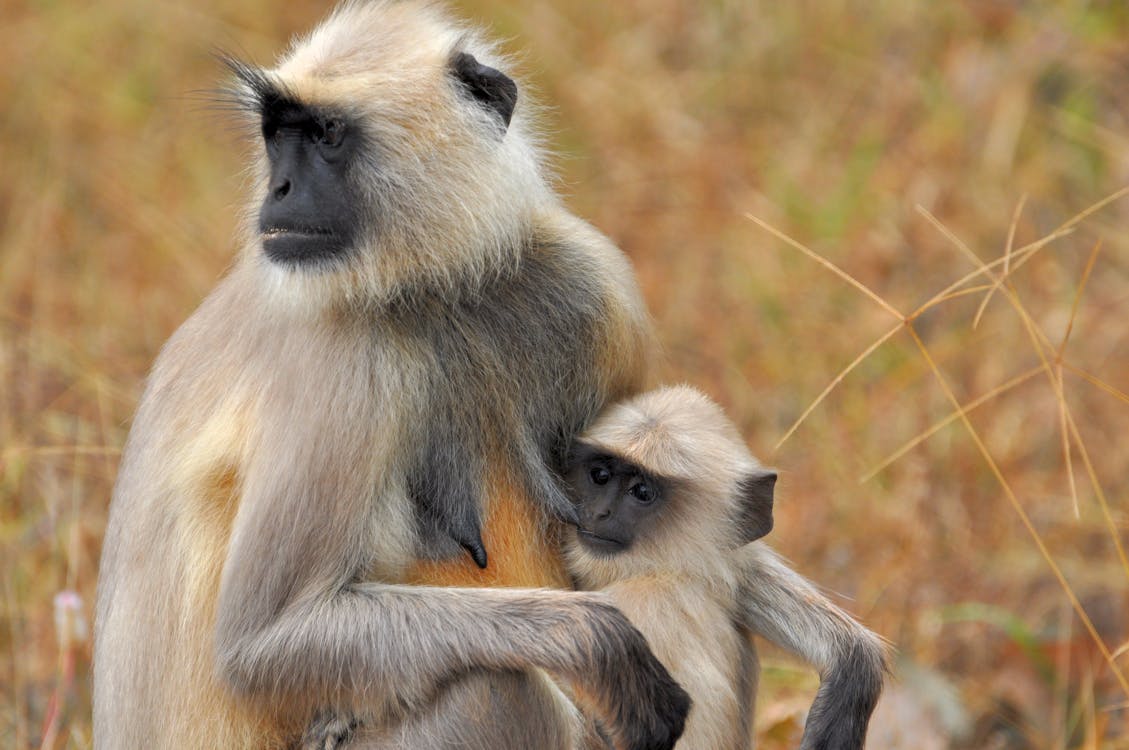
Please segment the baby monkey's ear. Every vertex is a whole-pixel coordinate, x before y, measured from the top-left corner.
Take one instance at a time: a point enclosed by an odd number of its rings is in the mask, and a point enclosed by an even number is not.
[[[738,522],[740,534],[740,543],[743,545],[756,540],[768,534],[773,528],[774,489],[778,473],[769,469],[759,469],[752,472],[739,482],[737,490],[739,507]]]

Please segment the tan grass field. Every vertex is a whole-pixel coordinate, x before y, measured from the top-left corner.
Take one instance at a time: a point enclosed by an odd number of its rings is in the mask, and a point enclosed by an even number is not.
[[[1129,159],[1129,5],[1119,1],[681,0],[473,0],[457,7],[506,39],[543,103],[563,190],[573,208],[615,239],[634,261],[666,351],[661,380],[698,383],[731,411],[756,452],[781,471],[773,545],[897,647],[897,674],[872,725],[870,748],[1129,748]],[[328,9],[319,3],[115,0],[93,3],[14,0],[0,5],[0,724],[2,748],[84,748],[90,746],[89,643],[77,623],[56,625],[56,595],[77,592],[79,617],[89,623],[107,504],[119,454],[150,362],[231,261],[244,144],[205,100],[224,74],[210,54],[218,47],[263,63]],[[819,678],[785,655],[766,653],[757,731],[763,750],[793,748]]]

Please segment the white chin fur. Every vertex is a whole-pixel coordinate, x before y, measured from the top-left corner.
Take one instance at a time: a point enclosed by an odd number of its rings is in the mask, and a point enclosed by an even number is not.
[[[302,316],[315,314],[348,301],[350,295],[348,291],[349,283],[342,277],[348,273],[339,268],[320,267],[316,264],[302,265],[273,262],[257,247],[254,261],[268,305],[278,313]]]

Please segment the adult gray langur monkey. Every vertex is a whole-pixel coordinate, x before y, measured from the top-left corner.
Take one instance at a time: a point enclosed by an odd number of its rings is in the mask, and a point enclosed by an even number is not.
[[[761,543],[750,544],[772,530],[775,472],[760,466],[725,413],[704,394],[686,385],[646,392],[609,407],[575,442],[565,476],[578,510],[577,524],[565,537],[566,561],[580,588],[604,590],[647,637],[648,643],[695,702],[678,748],[689,750],[746,750],[750,747],[758,671],[755,650],[744,631],[746,627],[818,665],[824,678],[807,723],[801,747],[811,749],[862,750],[868,721],[881,689],[885,670],[885,649],[880,639],[830,602]]]
[[[548,676],[571,688],[571,699],[602,723],[618,750],[666,750],[678,738],[690,702],[630,623],[602,594],[569,591],[559,552],[560,522],[574,513],[556,475],[573,437],[605,403],[638,390],[646,371],[649,325],[629,264],[607,239],[565,210],[548,185],[528,110],[496,49],[430,2],[357,1],[345,3],[269,70],[234,61],[232,99],[256,134],[251,201],[237,263],[160,351],[134,420],[113,495],[100,570],[94,654],[94,741],[98,748],[283,748],[295,746],[321,716],[348,718],[337,741],[369,748],[569,748],[583,741],[574,705]]]

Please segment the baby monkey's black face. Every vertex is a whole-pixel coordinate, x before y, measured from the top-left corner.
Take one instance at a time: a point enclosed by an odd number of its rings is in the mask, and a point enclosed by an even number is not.
[[[614,456],[593,452],[587,452],[574,457],[567,478],[578,513],[578,540],[587,551],[602,556],[612,556],[628,550],[637,539],[644,535],[658,516],[667,500],[664,483],[648,475],[637,466]]]

